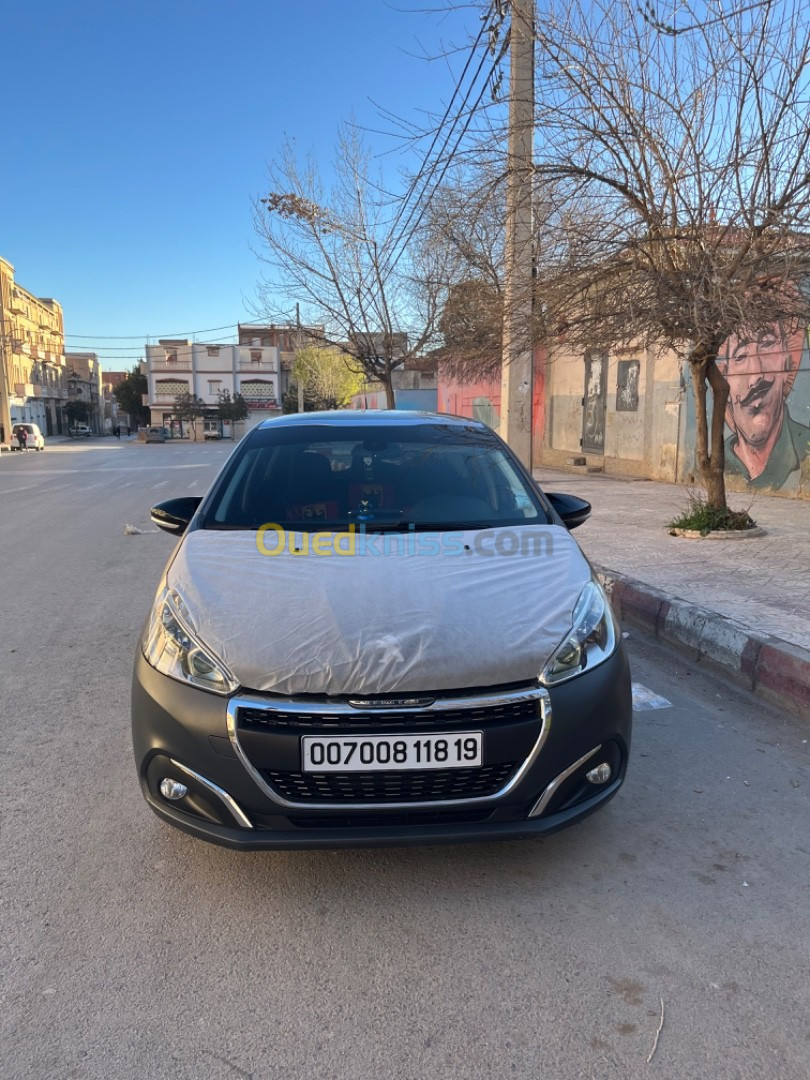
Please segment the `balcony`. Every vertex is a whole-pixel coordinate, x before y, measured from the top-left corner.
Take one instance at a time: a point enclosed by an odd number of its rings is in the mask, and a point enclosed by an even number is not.
[[[161,360],[153,360],[149,365],[149,369],[154,372],[191,371],[192,367],[192,362],[190,358],[175,361]]]
[[[237,370],[241,372],[249,372],[258,373],[275,374],[277,367],[276,362],[272,360],[255,361],[240,359],[237,364]]]

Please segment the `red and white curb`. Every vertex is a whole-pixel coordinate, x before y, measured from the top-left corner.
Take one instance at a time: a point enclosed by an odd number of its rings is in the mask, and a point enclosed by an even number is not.
[[[614,571],[596,566],[596,571],[611,600],[620,621],[639,625],[659,639],[685,650],[695,659],[709,664],[732,675],[736,680],[764,698],[799,716],[810,720],[810,651],[763,633],[759,633],[713,611],[688,602]]]

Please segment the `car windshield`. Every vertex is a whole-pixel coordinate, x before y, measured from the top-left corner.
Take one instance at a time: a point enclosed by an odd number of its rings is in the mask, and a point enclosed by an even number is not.
[[[487,528],[549,520],[535,491],[517,469],[499,440],[490,431],[459,424],[413,424],[347,427],[283,425],[254,432],[235,455],[212,492],[202,520],[202,527],[254,529],[272,523],[294,531],[360,527],[370,530]]]

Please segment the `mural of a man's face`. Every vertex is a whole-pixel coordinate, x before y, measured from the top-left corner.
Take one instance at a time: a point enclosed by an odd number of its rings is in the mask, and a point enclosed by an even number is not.
[[[760,335],[757,340],[729,338],[726,356],[720,361],[719,367],[730,387],[727,420],[740,439],[754,447],[763,447],[781,426],[786,396],[792,385],[799,357],[793,355],[790,341],[776,326],[773,332]]]

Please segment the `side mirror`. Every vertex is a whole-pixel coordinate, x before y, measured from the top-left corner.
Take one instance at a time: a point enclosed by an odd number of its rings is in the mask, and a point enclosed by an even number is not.
[[[153,506],[150,512],[151,521],[162,530],[178,535],[184,532],[202,500],[201,496],[175,498]]]
[[[560,517],[568,530],[572,530],[585,522],[591,514],[591,504],[579,497],[563,493],[544,492],[546,498]]]

